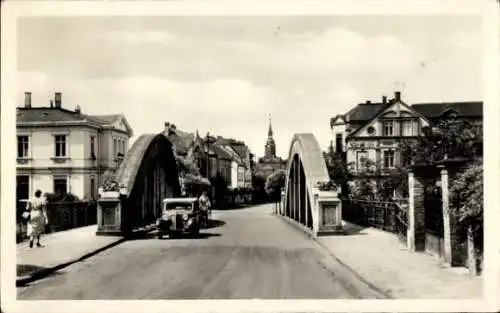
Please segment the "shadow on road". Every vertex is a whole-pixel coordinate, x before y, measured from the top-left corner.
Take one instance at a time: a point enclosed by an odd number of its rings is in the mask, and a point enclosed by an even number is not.
[[[208,225],[203,227],[203,229],[210,229],[220,227],[226,224],[226,222],[219,220],[211,219],[208,223]]]
[[[26,264],[18,264],[17,267],[17,277],[31,277],[27,279],[29,280],[31,279],[33,280],[50,276],[60,275],[62,274],[55,269],[53,269],[39,266]],[[19,286],[23,286],[27,284],[28,283],[23,282],[18,284]]]
[[[346,236],[353,235],[366,235],[366,233],[362,232],[363,230],[367,228],[367,227],[362,226],[354,224],[348,223],[348,224],[346,223],[343,227],[344,235],[348,235]]]
[[[206,239],[212,237],[218,237],[222,235],[218,233],[203,232],[200,229],[200,233],[197,235],[187,233],[180,235],[174,235],[174,237],[170,238],[170,236],[166,234],[162,236],[161,240],[170,239]],[[142,240],[159,239],[158,236],[158,231],[155,230],[132,237],[127,238],[128,241]]]

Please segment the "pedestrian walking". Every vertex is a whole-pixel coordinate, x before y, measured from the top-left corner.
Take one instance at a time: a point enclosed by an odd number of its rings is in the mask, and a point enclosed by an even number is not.
[[[35,236],[37,240],[36,244],[38,247],[42,247],[40,240],[40,238],[43,233],[48,221],[46,207],[46,201],[42,197],[42,193],[40,190],[36,190],[34,198],[28,201],[26,209],[22,216],[27,220],[27,235],[29,238],[29,247],[32,248],[33,247]]]
[[[202,194],[199,199],[199,204],[200,210],[202,213],[204,217],[204,221],[206,226],[208,226],[209,214],[208,214],[211,207],[211,204],[206,191],[203,191]]]

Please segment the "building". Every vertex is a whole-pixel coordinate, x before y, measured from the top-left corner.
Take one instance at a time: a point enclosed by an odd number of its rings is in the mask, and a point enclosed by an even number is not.
[[[345,153],[347,162],[354,173],[362,170],[363,159],[369,159],[375,162],[383,169],[391,170],[398,166],[405,165],[401,157],[400,148],[402,141],[414,140],[423,134],[423,128],[432,125],[441,118],[452,115],[457,118],[467,119],[482,128],[482,102],[419,103],[410,106],[402,100],[400,92],[395,92],[393,99],[389,100],[384,96],[381,102],[373,103],[369,101],[358,104],[345,114],[337,116],[331,119],[330,124],[332,132],[332,144],[334,151]]]
[[[265,148],[265,155],[259,159],[256,165],[256,171],[262,175],[266,177],[276,171],[281,169],[286,170],[286,161],[276,155],[276,145],[273,136],[273,132],[271,122],[271,118],[269,121],[268,137],[266,141]]]
[[[26,91],[24,105],[17,108],[16,117],[17,147],[17,199],[26,199],[32,196],[35,190],[62,195],[68,193],[74,194],[81,199],[97,199],[97,192],[103,173],[108,169],[117,169],[129,146],[129,138],[133,135],[133,131],[123,114],[109,115],[91,115],[83,113],[78,105],[73,111],[63,107],[62,94],[58,92],[48,106],[33,107],[31,101],[31,93]]]

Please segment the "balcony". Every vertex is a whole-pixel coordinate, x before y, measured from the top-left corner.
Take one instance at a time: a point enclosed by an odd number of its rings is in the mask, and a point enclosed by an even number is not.
[[[19,157],[17,159],[16,158],[17,164],[24,165],[28,164],[33,159],[30,157]]]
[[[54,157],[51,157],[51,159],[54,163],[59,164],[63,164],[67,162],[67,161],[71,159],[70,158],[69,156],[58,156]]]

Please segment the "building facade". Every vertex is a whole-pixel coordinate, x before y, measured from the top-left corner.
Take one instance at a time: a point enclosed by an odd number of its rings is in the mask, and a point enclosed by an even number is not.
[[[351,171],[355,173],[363,170],[364,160],[370,160],[383,169],[390,170],[398,166],[406,165],[401,155],[401,143],[417,139],[423,135],[423,127],[432,127],[438,120],[451,114],[458,118],[467,119],[482,128],[482,102],[419,103],[410,106],[402,100],[400,92],[395,92],[393,99],[389,100],[384,95],[382,102],[374,103],[368,101],[357,105],[346,113],[332,118],[330,123],[332,134],[331,143],[335,152],[345,153],[347,162]]]
[[[31,92],[26,92],[24,106],[17,108],[16,117],[17,153],[17,200],[30,198],[35,190],[62,195],[69,193],[73,194],[82,199],[97,199],[97,192],[103,173],[109,169],[117,169],[127,150],[129,139],[134,133],[123,115],[89,115],[82,113],[78,105],[73,111],[62,107],[62,93],[56,93],[54,99],[48,107],[31,107]]]

